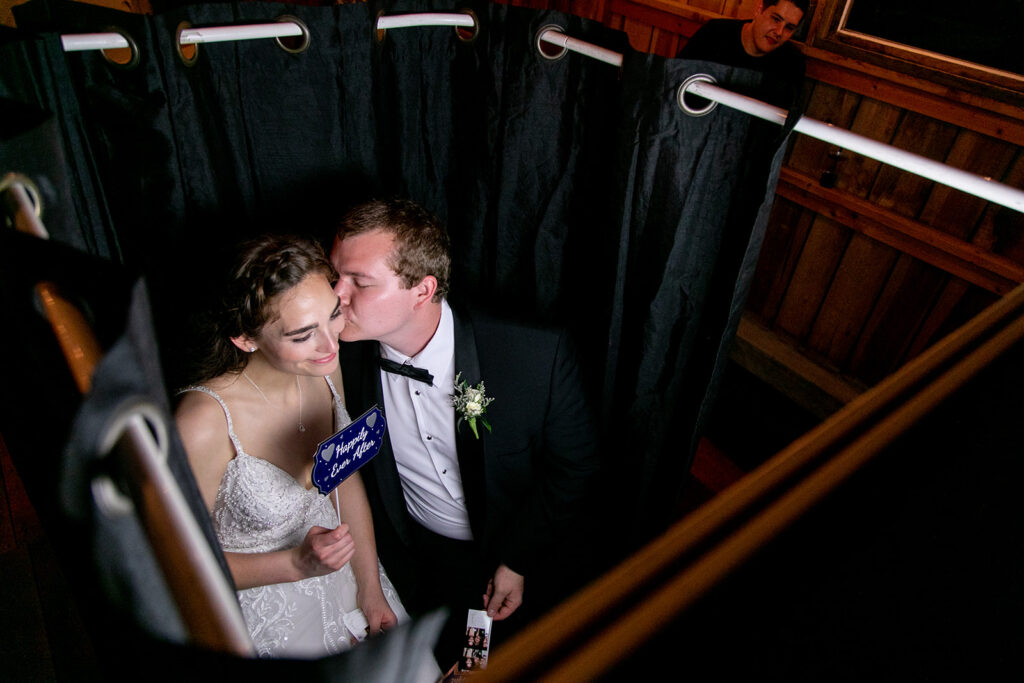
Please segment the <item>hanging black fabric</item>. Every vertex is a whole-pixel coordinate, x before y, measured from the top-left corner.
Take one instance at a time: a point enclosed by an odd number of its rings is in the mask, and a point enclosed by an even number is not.
[[[42,38],[0,43],[0,63],[3,72],[0,78],[0,177],[12,173],[46,181],[36,183],[44,209],[48,213],[51,236],[86,252],[106,258],[118,258],[119,250],[106,203],[101,179],[87,134],[76,94],[75,79],[68,70],[58,36],[50,35]],[[68,186],[78,188],[75,192],[68,192]]]
[[[37,87],[74,87],[80,112],[62,124],[86,131],[124,258],[149,273],[164,351],[179,346],[181,325],[208,287],[206,275],[217,272],[220,247],[260,231],[308,233],[329,242],[334,221],[351,205],[373,196],[404,195],[422,203],[449,224],[454,254],[453,296],[475,300],[509,314],[529,313],[571,327],[586,362],[587,380],[604,417],[610,483],[604,510],[637,541],[665,524],[688,470],[691,452],[713,399],[757,255],[777,172],[778,128],[721,107],[709,116],[690,118],[675,105],[678,85],[697,70],[755,86],[760,74],[634,53],[622,34],[577,18],[481,2],[468,3],[481,22],[475,41],[463,42],[451,27],[390,30],[379,43],[373,27],[378,12],[457,11],[464,5],[440,0],[315,7],[255,3],[184,6],[145,18],[103,12],[92,31],[120,22],[140,44],[140,64],[130,71],[110,66],[96,53],[69,54]],[[195,66],[181,64],[173,43],[178,23],[207,26],[271,21],[284,13],[297,16],[310,27],[311,46],[301,54],[288,54],[269,40],[201,45]],[[546,24],[560,25],[567,34],[625,54],[622,69],[573,53],[552,61],[534,48],[536,33]],[[12,80],[4,52],[0,87]],[[83,18],[78,7],[62,11]]]

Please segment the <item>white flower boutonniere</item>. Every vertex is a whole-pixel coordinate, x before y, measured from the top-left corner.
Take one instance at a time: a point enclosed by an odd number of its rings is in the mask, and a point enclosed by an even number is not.
[[[476,423],[478,419],[489,432],[493,429],[484,416],[486,412],[487,407],[494,399],[486,396],[484,383],[482,381],[474,387],[468,386],[466,381],[460,381],[461,373],[458,373],[455,379],[454,392],[451,396],[451,403],[460,416],[457,423],[457,430],[464,421],[469,425],[476,438],[480,438]]]

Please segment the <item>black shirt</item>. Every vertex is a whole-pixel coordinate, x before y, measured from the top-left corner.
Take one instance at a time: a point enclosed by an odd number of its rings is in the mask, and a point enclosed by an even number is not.
[[[680,51],[676,57],[694,60],[701,60],[758,71],[766,74],[764,85],[757,92],[743,93],[761,98],[774,105],[789,109],[795,101],[803,81],[805,68],[803,56],[795,46],[787,42],[765,55],[758,57],[750,56],[743,47],[741,33],[745,20],[715,19],[707,22],[693,35]]]

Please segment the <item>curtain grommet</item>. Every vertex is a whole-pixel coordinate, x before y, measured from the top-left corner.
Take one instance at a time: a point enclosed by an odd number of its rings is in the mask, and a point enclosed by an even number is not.
[[[193,27],[189,21],[183,21],[178,24],[175,34],[175,47],[179,58],[183,65],[187,67],[192,67],[197,63],[199,56],[199,45],[194,43],[183,45],[181,39],[183,31]]]
[[[707,115],[717,107],[717,102],[687,92],[687,88],[693,84],[699,82],[715,84],[716,80],[712,76],[705,74],[699,73],[689,76],[679,87],[677,93],[677,105],[687,114],[695,117]],[[686,101],[688,96],[692,98],[690,102]],[[700,104],[705,101],[708,104]]]
[[[33,207],[33,213],[37,218],[41,218],[43,209],[41,194],[38,187],[30,177],[18,172],[9,172],[0,179],[0,195],[4,192],[15,185],[21,185]]]
[[[301,36],[279,36],[275,38],[275,41],[282,50],[291,54],[298,54],[307,50],[310,44],[310,32],[307,25],[300,19],[292,15],[282,15],[276,18],[276,22],[282,22],[293,23],[299,27],[301,31]]]
[[[480,22],[475,12],[471,9],[462,9],[461,13],[469,15],[473,21],[473,27],[454,26],[454,28],[457,38],[464,43],[471,43],[475,41],[479,34],[480,30]]]
[[[563,45],[554,45],[542,39],[545,33],[550,32],[555,32],[565,37],[565,31],[564,27],[554,24],[548,24],[541,27],[536,34],[535,42],[535,46],[541,57],[550,61],[556,61],[567,55],[568,49]]]
[[[126,432],[133,430],[136,447],[142,449],[153,458],[151,464],[159,463],[166,464],[168,456],[169,443],[167,426],[160,409],[145,399],[131,398],[118,407],[113,417],[109,419],[97,443],[97,450],[102,459],[108,458]],[[110,518],[115,519],[132,513],[134,505],[131,499],[109,475],[100,473],[91,480],[90,487],[96,508]]]
[[[106,31],[119,34],[129,45],[123,48],[110,48],[99,50],[107,63],[116,68],[126,70],[134,68],[140,62],[140,51],[136,42],[128,32],[118,27],[107,27]],[[124,54],[127,49],[127,56]]]

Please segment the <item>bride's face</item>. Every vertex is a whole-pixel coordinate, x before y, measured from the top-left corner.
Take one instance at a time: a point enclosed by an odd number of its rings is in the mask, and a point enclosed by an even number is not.
[[[276,312],[254,340],[257,347],[271,365],[281,371],[305,375],[324,376],[337,369],[339,336],[345,325],[338,296],[334,293],[326,277],[320,274],[311,274],[297,285],[281,294],[269,303]]]

